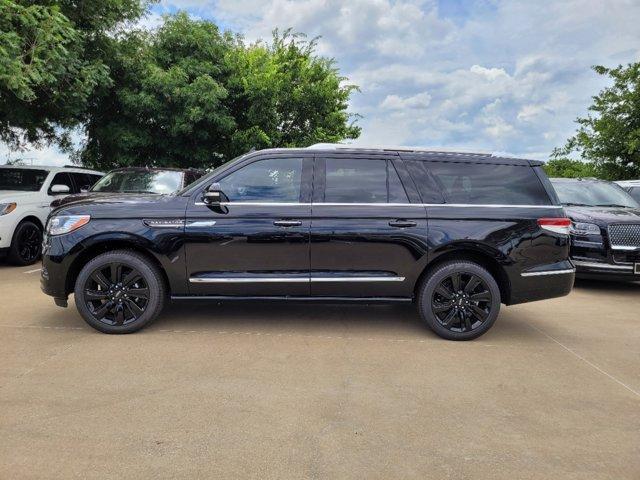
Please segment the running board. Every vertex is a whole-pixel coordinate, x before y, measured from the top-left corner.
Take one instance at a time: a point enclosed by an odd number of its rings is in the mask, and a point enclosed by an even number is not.
[[[171,296],[171,300],[178,300],[176,301],[189,300],[222,301],[273,301],[296,302],[341,303],[411,303],[414,299],[406,297],[350,297],[328,296],[251,296],[195,295],[181,296]]]

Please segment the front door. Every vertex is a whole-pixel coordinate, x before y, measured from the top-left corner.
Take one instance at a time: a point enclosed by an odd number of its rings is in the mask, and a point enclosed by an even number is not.
[[[427,253],[426,236],[427,230],[426,209],[419,202],[415,188],[407,182],[403,184],[397,171],[402,165],[397,157],[374,155],[370,157],[341,155],[327,156],[316,159],[316,175],[311,233],[311,293],[315,296],[356,297],[406,297],[412,295],[412,288]]]
[[[310,203],[313,161],[312,156],[297,156],[253,157],[212,179],[211,183],[217,182],[228,199],[221,207],[209,207],[202,200],[203,190],[195,193],[187,208],[185,228],[186,234],[187,271],[190,294],[195,295],[220,296],[279,296],[283,295],[308,296],[310,292],[309,281],[309,246],[311,207]]]

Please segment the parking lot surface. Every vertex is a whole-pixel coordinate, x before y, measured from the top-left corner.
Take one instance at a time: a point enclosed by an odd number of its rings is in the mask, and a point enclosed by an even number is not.
[[[40,291],[38,266],[19,268],[0,265],[0,478],[327,478],[640,479],[640,284],[579,283],[570,297],[504,308],[491,332],[472,342],[458,343],[441,340],[423,326],[412,306],[379,306],[174,303],[154,325],[134,335],[106,336],[87,327],[73,306],[62,310]]]

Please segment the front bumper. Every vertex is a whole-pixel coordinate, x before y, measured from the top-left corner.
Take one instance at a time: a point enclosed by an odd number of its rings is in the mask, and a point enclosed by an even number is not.
[[[572,260],[576,267],[576,276],[580,278],[596,278],[617,280],[640,281],[640,262],[628,263],[619,263],[596,261],[581,258]]]
[[[11,218],[9,218],[11,215],[17,213],[12,211],[12,214],[4,215],[0,217],[0,251],[4,250],[8,250],[11,244],[12,239],[15,228],[15,225]]]

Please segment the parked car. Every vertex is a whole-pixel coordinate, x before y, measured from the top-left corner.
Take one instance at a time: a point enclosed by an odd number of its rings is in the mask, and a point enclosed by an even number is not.
[[[26,265],[33,264],[40,258],[42,235],[52,200],[57,197],[79,192],[84,188],[88,188],[104,174],[99,172],[80,168],[36,166],[15,166],[1,165],[0,170],[0,255],[6,256],[11,263],[18,265]]]
[[[74,293],[77,308],[89,325],[105,333],[129,333],[140,329],[158,316],[167,298],[192,301],[215,300],[268,300],[350,302],[415,302],[424,321],[441,337],[463,341],[484,334],[496,320],[500,306],[567,295],[573,286],[574,268],[569,259],[569,221],[538,161],[480,155],[417,151],[335,149],[280,149],[252,152],[222,166],[172,197],[129,196],[91,199],[61,207],[52,213],[47,229],[41,281],[43,292],[53,296],[57,305],[66,306],[68,294]]]
[[[618,280],[640,280],[640,204],[619,186],[614,183],[595,179],[557,179],[551,180],[568,216],[572,221],[571,230],[571,258],[577,269],[578,277]]]
[[[627,181],[621,181],[615,182],[619,185],[637,201],[640,202],[640,180],[629,180]]]
[[[88,190],[80,194],[57,199],[50,206],[55,207],[98,196],[107,197],[117,194],[172,194],[181,190],[201,177],[206,173],[204,170],[194,169],[128,167],[110,171]]]

